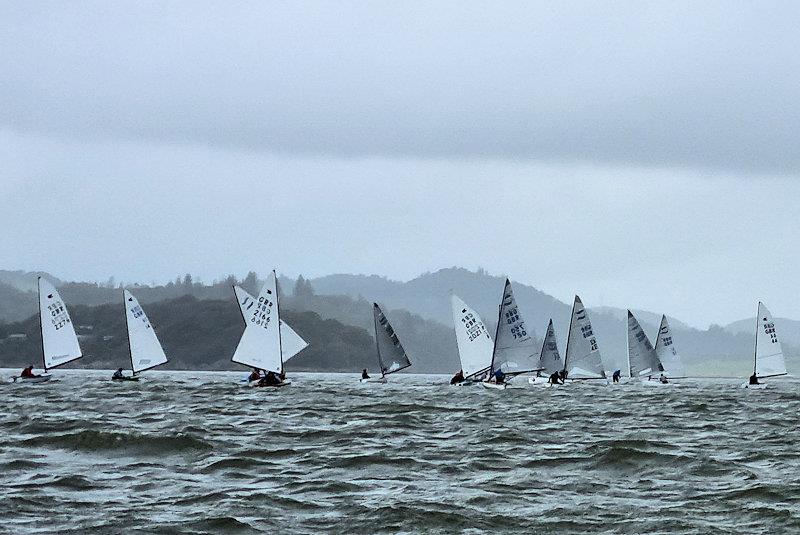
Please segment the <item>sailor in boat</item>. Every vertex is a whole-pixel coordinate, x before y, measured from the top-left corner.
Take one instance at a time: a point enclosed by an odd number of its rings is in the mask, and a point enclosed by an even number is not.
[[[264,386],[273,386],[280,385],[281,381],[278,375],[271,371],[269,371],[264,377],[259,380],[259,385]]]
[[[114,373],[112,376],[112,380],[120,380],[124,379],[123,368],[118,368]]]
[[[366,368],[365,367],[362,371],[361,378],[364,379],[369,379],[370,377],[368,373]]]
[[[248,382],[259,381],[262,377],[260,372],[257,368],[253,368],[251,373],[248,377]]]
[[[33,373],[33,369],[35,367],[32,365],[27,366],[29,367],[24,368],[20,374],[21,379],[22,378],[35,378],[40,377],[40,376]]]
[[[619,383],[621,374],[621,370],[617,370],[613,372],[612,377],[612,381],[615,383]]]
[[[500,369],[499,369],[494,372],[494,380],[496,384],[504,384],[505,382],[505,373]]]
[[[760,384],[757,376],[755,372],[754,374],[750,376],[749,380],[749,384],[752,385],[756,385]]]
[[[549,377],[548,382],[551,384],[564,384],[562,380],[561,379],[561,373],[563,372],[553,372]]]
[[[461,383],[464,381],[464,377],[463,370],[459,370],[450,380],[450,384],[453,385]]]
[[[660,383],[665,384],[669,383],[668,382],[668,380],[664,373],[662,373],[659,378]]]

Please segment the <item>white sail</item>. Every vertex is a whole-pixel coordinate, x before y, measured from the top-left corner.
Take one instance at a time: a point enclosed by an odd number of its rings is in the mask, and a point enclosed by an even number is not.
[[[451,301],[456,338],[464,377],[467,378],[487,370],[491,367],[492,356],[494,345],[490,336],[480,316],[463,301],[456,296],[452,294]]]
[[[774,322],[770,312],[763,303],[759,302],[758,310],[755,354],[754,373],[760,378],[786,374],[787,372],[781,345],[776,332]]]
[[[132,370],[134,374],[166,363],[168,360],[153,328],[138,301],[127,289],[123,292],[126,311],[126,319],[131,358]]]
[[[630,376],[635,378],[642,376],[659,375],[663,371],[663,367],[658,360],[655,350],[646,334],[639,323],[630,310],[628,310],[628,329],[627,336],[628,356]]]
[[[281,329],[280,330],[283,358],[284,363],[299,353],[309,345],[291,326],[281,319],[280,322]],[[238,285],[234,285],[234,289],[243,319],[246,323],[249,310],[256,306],[256,298]]]
[[[82,353],[73,324],[67,309],[56,288],[40,276],[38,280],[39,300],[39,307],[43,348],[44,366],[47,370],[68,363],[81,357]]]
[[[663,314],[655,347],[656,354],[665,371],[665,375],[672,377],[686,377],[686,371],[681,358],[677,352],[668,321],[665,315]]]
[[[539,369],[539,356],[535,343],[526,326],[515,299],[510,281],[506,279],[499,313],[492,364],[492,370],[499,369],[506,373],[515,374],[532,371]]]
[[[593,329],[587,313],[579,297],[576,294],[573,307],[565,359],[565,367],[568,372],[568,377],[585,379],[606,377],[601,355]]]
[[[277,296],[277,283],[274,270],[267,279],[254,305],[248,308],[244,315],[246,326],[231,361],[255,368],[278,373],[282,373],[283,363],[281,353],[281,341],[278,323],[279,319],[279,308]]]
[[[377,303],[374,303],[373,307],[375,326],[375,331],[378,360],[382,375],[387,375],[411,366],[411,362],[400,342],[393,328]]]
[[[547,331],[541,349],[539,363],[539,367],[544,369],[548,375],[560,371],[564,368],[564,362],[560,355],[558,350],[557,341],[552,319],[548,323]]]

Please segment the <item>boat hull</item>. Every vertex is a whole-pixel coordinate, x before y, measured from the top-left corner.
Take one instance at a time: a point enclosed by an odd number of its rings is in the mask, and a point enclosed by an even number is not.
[[[762,390],[767,388],[767,384],[765,383],[753,384],[746,383],[744,383],[740,385],[741,388],[755,390]]]
[[[139,381],[139,377],[135,376],[123,376],[125,377],[118,378],[112,377],[112,382],[137,382]]]
[[[276,384],[268,384],[260,383],[259,381],[255,381],[248,383],[248,386],[256,388],[277,388],[291,385],[291,380],[286,380]]]
[[[16,383],[30,383],[32,384],[48,382],[52,379],[52,375],[48,374],[42,374],[36,377],[23,377],[17,376],[12,378],[12,381]]]
[[[363,379],[365,378],[360,379],[360,383],[363,384],[368,384],[372,383],[379,384],[385,384],[389,381],[384,377],[379,377],[377,378],[371,378]]]
[[[508,387],[508,383],[497,383],[485,381],[482,381],[481,384],[484,388],[489,389],[504,390]]]

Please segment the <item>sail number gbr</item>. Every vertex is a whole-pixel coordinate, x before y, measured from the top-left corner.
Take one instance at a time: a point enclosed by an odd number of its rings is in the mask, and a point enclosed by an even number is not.
[[[251,323],[264,328],[267,329],[271,321],[271,312],[274,302],[265,297],[259,295],[258,303],[255,308],[250,319]]]
[[[462,322],[467,330],[468,336],[469,336],[468,341],[472,341],[476,339],[484,334],[488,337],[488,335],[482,322],[477,321],[472,313],[468,313],[462,317]]]
[[[58,301],[52,304],[46,306],[51,314],[51,322],[55,330],[57,331],[64,327],[67,324],[71,322],[62,301]]]

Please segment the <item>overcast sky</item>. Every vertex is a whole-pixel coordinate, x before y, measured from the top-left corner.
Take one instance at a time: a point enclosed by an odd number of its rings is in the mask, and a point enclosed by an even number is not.
[[[207,280],[254,270],[314,276],[337,272],[375,273],[406,281],[424,271],[457,265],[507,274],[569,302],[576,291],[588,306],[603,304],[665,312],[699,327],[753,316],[757,299],[763,299],[777,316],[800,317],[797,283],[800,247],[800,2],[469,2],[250,2],[0,2],[0,269],[45,269],[65,279],[163,281],[188,271]]]

